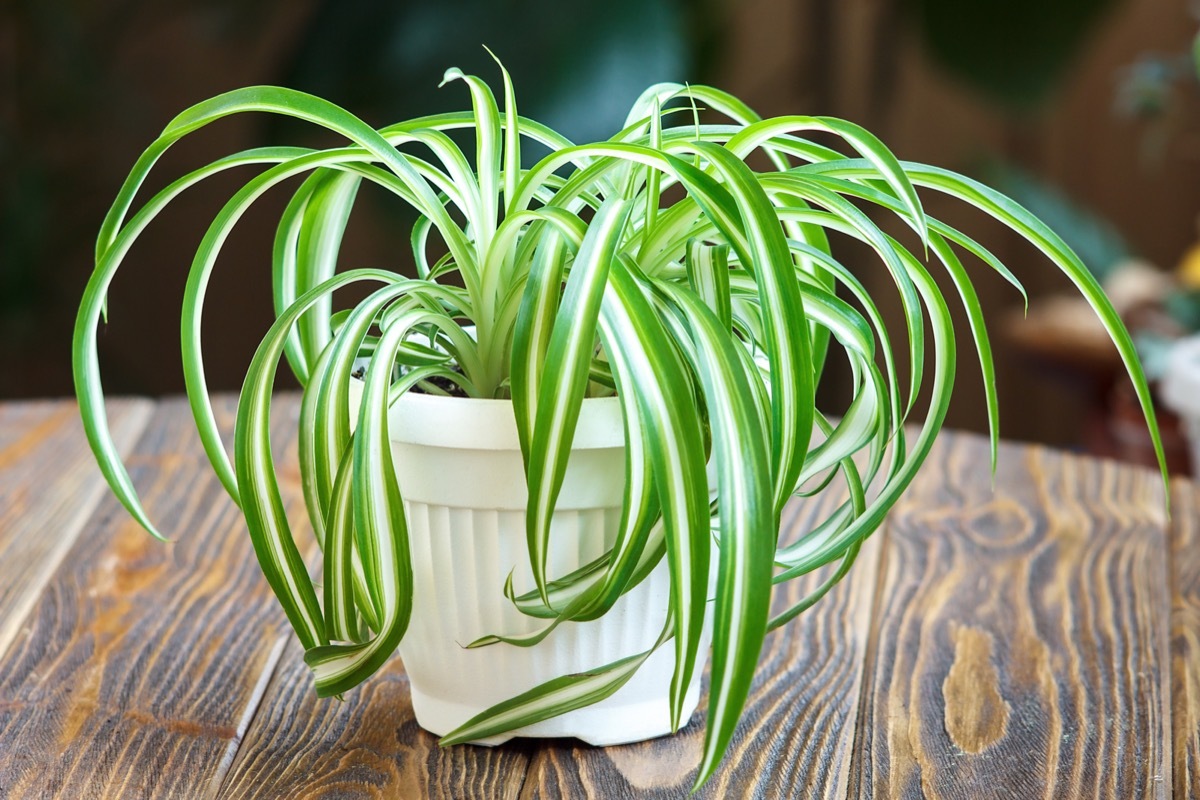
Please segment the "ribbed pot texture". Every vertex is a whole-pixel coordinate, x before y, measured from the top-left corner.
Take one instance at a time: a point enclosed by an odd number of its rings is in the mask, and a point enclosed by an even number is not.
[[[509,401],[449,398],[409,393],[394,404],[390,420],[393,453],[409,522],[414,575],[413,616],[399,651],[411,681],[412,699],[418,724],[437,735],[445,734],[485,709],[554,678],[591,669],[650,648],[660,634],[668,610],[669,576],[665,559],[654,572],[597,621],[562,624],[538,645],[526,649],[501,643],[471,651],[462,646],[487,634],[516,635],[537,632],[548,622],[520,614],[502,594],[509,572],[519,593],[534,587],[528,562],[525,527],[526,483],[512,407]],[[616,539],[624,482],[624,446],[620,407],[616,398],[585,399],[565,480],[552,521],[549,576],[561,576],[599,556]],[[515,737],[576,737],[597,746],[633,742],[670,733],[668,697],[674,657],[671,644],[662,646],[624,687],[604,701],[481,742],[494,745]],[[685,721],[696,709],[700,688],[699,669],[686,694]],[[707,630],[701,652],[708,652]]]

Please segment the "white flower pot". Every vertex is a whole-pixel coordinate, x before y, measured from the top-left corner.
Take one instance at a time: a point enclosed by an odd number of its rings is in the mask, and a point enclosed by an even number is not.
[[[662,629],[669,603],[669,576],[666,560],[599,620],[563,624],[535,647],[523,648],[502,643],[468,651],[463,645],[489,634],[518,635],[541,630],[549,621],[521,615],[502,592],[510,571],[519,592],[534,588],[526,548],[525,517],[527,491],[512,405],[509,401],[451,398],[409,393],[394,404],[390,418],[393,454],[407,513],[414,573],[413,615],[399,651],[410,679],[413,707],[420,726],[443,736],[483,710],[557,677],[592,669],[652,647]],[[619,403],[615,398],[585,399],[566,476],[553,518],[549,577],[561,576],[594,559],[613,543],[620,518],[624,478],[623,433]],[[480,742],[495,745],[514,737],[575,737],[595,745],[620,744],[671,733],[668,698],[674,663],[673,646],[662,645],[625,686],[604,701]],[[701,672],[698,668],[685,696],[685,723],[698,705]],[[707,628],[700,652],[707,653],[710,635]],[[357,406],[358,385],[354,387],[352,406]]]

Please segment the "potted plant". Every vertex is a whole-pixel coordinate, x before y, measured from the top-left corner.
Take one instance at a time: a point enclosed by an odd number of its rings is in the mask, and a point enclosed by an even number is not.
[[[801,613],[838,581],[922,465],[941,427],[953,385],[957,346],[948,305],[929,268],[945,269],[966,313],[983,373],[995,459],[997,407],[990,346],[978,300],[958,253],[967,251],[1020,289],[1018,281],[983,245],[923,212],[918,187],[958,198],[1011,227],[1071,278],[1099,315],[1123,358],[1158,444],[1148,391],[1129,336],[1090,273],[1050,229],[996,191],[947,170],[898,160],[872,134],[849,122],[803,115],[762,120],[735,97],[707,86],[653,85],[633,105],[625,128],[606,141],[578,146],[518,112],[507,72],[502,111],[486,83],[451,69],[445,79],[467,84],[473,110],[419,118],[377,130],[328,101],[279,87],[244,88],[200,103],[175,118],[135,165],[100,230],[96,268],[82,300],[74,340],[75,382],[87,433],[107,481],[138,523],[155,533],[108,433],[95,339],[111,278],[139,234],[178,194],[211,175],[244,164],[265,166],[218,213],[194,256],[181,317],[187,393],[212,467],[243,512],[262,569],[302,643],[320,695],[339,694],[368,678],[400,646],[410,671],[418,720],[449,743],[569,733],[603,744],[677,730],[693,712],[711,635],[711,685],[700,785],[717,766],[738,722],[766,633]],[[200,323],[206,285],[227,234],[255,199],[280,182],[304,175],[278,225],[273,262],[276,319],[257,350],[240,395],[232,456],[224,449],[210,405],[202,359]],[[246,111],[274,112],[312,122],[346,138],[346,145],[322,150],[271,146],[230,155],[177,180],[132,213],[135,194],[155,162],[173,143],[219,118]],[[416,277],[375,269],[334,270],[341,235],[363,181],[386,188],[417,209],[411,237]],[[284,357],[304,388],[299,423],[300,466],[309,522],[322,551],[319,584],[311,579],[283,510],[267,433],[273,376]],[[904,311],[908,374],[897,370],[897,343],[863,284],[832,254],[829,232],[866,243],[894,280]],[[780,532],[780,511],[791,496],[825,491],[833,484],[847,498],[810,530]],[[854,398],[839,418],[827,417],[814,402],[831,351],[850,361]],[[835,562],[839,565],[819,591],[787,609],[771,609],[772,587]],[[375,288],[364,300],[335,314],[331,298],[340,287],[364,282]],[[884,232],[863,209],[869,207],[910,227],[915,249]],[[932,400],[914,440],[904,427],[923,388]],[[847,153],[805,139],[812,131],[841,139]],[[470,133],[473,159],[448,134]],[[701,123],[700,107],[723,118]],[[546,156],[525,159],[531,143]]]

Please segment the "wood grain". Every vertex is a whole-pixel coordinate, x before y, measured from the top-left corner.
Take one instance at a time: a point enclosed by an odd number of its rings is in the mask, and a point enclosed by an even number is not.
[[[1172,522],[1170,530],[1171,596],[1171,656],[1174,793],[1176,798],[1200,798],[1200,518],[1200,488],[1191,482],[1175,481],[1172,487]]]
[[[1166,549],[1161,481],[1155,473],[1033,448],[1004,445],[994,494],[989,488],[987,442],[976,436],[956,435],[942,440],[923,473],[891,518],[862,719],[855,789],[858,796],[900,798],[1160,798],[1171,790],[1169,687],[1166,651],[1168,616]]]
[[[822,601],[793,622],[768,636],[744,716],[722,766],[697,796],[704,798],[844,798],[847,786],[869,631],[870,613],[883,531],[865,545],[850,575]],[[653,741],[601,749],[566,740],[552,741],[538,748],[521,798],[679,798],[688,796],[702,752],[705,697],[692,723],[676,736]],[[839,499],[830,493],[818,500],[790,505],[784,524],[792,530],[803,530],[830,510]],[[778,611],[810,593],[825,576],[824,572],[791,583],[775,598]]]
[[[281,652],[283,614],[269,597],[237,510],[207,469],[184,401],[161,403],[128,462],[149,513],[176,542],[168,545],[157,542],[132,522],[114,498],[107,496],[44,589],[0,666],[0,796],[7,798],[100,798],[201,797],[237,746]],[[297,402],[278,403],[284,430],[294,429]],[[282,476],[286,496],[294,508],[299,491],[292,474]],[[231,426],[232,402],[218,404],[218,421],[227,429]]]
[[[514,741],[497,748],[462,746],[441,750],[436,737],[419,728],[412,711],[408,682],[398,656],[365,684],[346,694],[344,701],[317,698],[298,646],[289,649],[267,692],[220,791],[212,796],[227,800],[238,798],[286,798],[293,800],[324,798],[441,798],[459,800],[470,798],[517,798],[525,778],[532,745],[527,741]]]
[[[767,640],[749,707],[727,759],[701,797],[1143,798],[1200,796],[1200,488],[1178,482],[1169,542],[1159,479],[1152,473],[1023,446],[1006,445],[992,493],[983,439],[950,434],[847,580],[817,607]],[[79,434],[73,404],[0,405],[0,651],[0,766],[0,798],[464,798],[685,797],[694,775],[702,741],[702,713],[679,736],[603,750],[564,740],[511,742],[499,748],[441,748],[413,720],[406,677],[398,660],[342,701],[316,699],[297,646],[263,580],[238,513],[208,470],[182,400],[151,407],[137,401],[117,405],[112,419],[134,475],[150,513],[177,541],[163,546],[141,531],[101,486]],[[294,520],[303,516],[294,451],[295,399],[277,402],[275,426],[285,501]],[[800,531],[837,499],[829,496],[789,508],[790,524]],[[228,430],[233,402],[218,404],[219,421]],[[792,599],[820,580],[788,587]]]
[[[107,490],[101,473],[92,460],[76,403],[63,401],[40,401],[0,405],[0,658],[5,653],[47,580],[83,529],[84,523]],[[145,400],[115,400],[109,404],[111,430],[118,451],[127,455],[149,418],[152,404]]]

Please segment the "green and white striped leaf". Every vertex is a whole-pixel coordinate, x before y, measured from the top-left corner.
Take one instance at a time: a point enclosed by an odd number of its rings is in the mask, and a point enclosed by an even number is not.
[[[595,345],[597,320],[605,285],[630,209],[629,203],[618,199],[608,203],[597,212],[573,262],[551,330],[541,377],[538,384],[534,426],[529,437],[527,537],[531,568],[537,588],[546,602],[546,569],[551,519],[565,473],[575,426],[587,384],[590,364]]]
[[[442,738],[438,743],[444,747],[479,740],[551,718],[598,702],[612,695],[628,682],[654,651],[670,637],[672,628],[669,619],[663,633],[652,648],[585,672],[562,676],[485,710]]]
[[[286,517],[272,459],[269,432],[270,401],[273,379],[289,333],[301,315],[330,292],[354,282],[366,280],[388,283],[396,280],[390,273],[374,270],[354,270],[329,280],[298,298],[274,323],[255,354],[239,399],[235,435],[238,489],[245,492],[242,508],[260,566],[304,647],[308,649],[327,642],[323,616],[314,590]]]
[[[679,725],[686,689],[697,666],[700,638],[705,618],[710,564],[709,516],[705,451],[695,396],[683,366],[657,316],[626,266],[619,260],[613,264],[601,311],[600,329],[605,348],[616,368],[636,389],[643,435],[661,505],[671,580],[671,607],[674,611],[675,669],[671,686],[671,716],[673,728]]]
[[[688,321],[696,354],[695,369],[703,386],[713,441],[713,457],[717,476],[719,557],[716,598],[713,616],[713,654],[705,749],[695,786],[701,786],[716,768],[734,732],[746,700],[766,631],[770,605],[772,568],[778,528],[772,489],[762,478],[770,464],[767,440],[743,364],[722,320],[697,297],[686,290],[664,283],[662,288]]]

